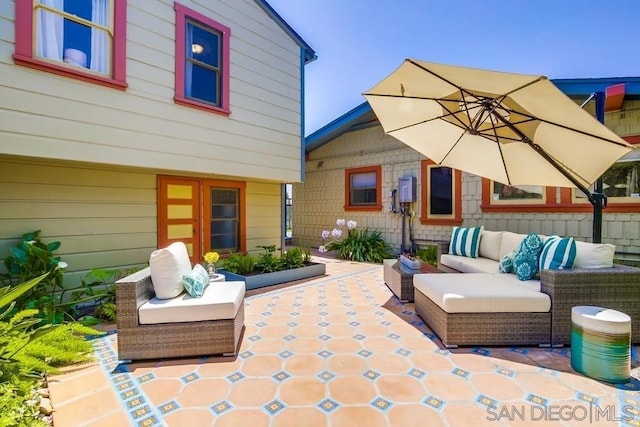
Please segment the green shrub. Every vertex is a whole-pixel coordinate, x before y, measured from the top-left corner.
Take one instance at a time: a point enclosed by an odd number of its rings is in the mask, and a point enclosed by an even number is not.
[[[347,235],[341,240],[334,240],[323,246],[325,251],[336,251],[338,258],[361,262],[368,262],[381,263],[385,258],[389,258],[393,256],[391,247],[384,241],[380,232],[368,228],[358,229],[353,228],[348,230]]]
[[[258,256],[255,266],[256,269],[264,273],[268,273],[277,271],[281,270],[280,261],[278,257],[275,253],[276,249],[276,245],[265,245],[256,247],[261,248],[265,251]]]
[[[46,322],[51,324],[62,322],[65,316],[64,309],[59,304],[59,296],[63,288],[64,269],[67,265],[54,254],[61,244],[57,241],[48,243],[43,242],[40,237],[41,229],[21,235],[23,240],[10,250],[10,255],[4,258],[4,264],[8,273],[0,275],[5,285],[15,285],[46,274],[48,275],[36,285],[16,299],[16,309],[37,309],[41,318]]]
[[[416,258],[418,258],[424,262],[432,265],[437,267],[437,247],[434,245],[428,245],[427,247],[421,248],[416,251]]]
[[[284,270],[302,267],[309,264],[310,260],[310,252],[303,252],[302,248],[298,247],[290,249],[283,253],[280,259],[280,269]]]
[[[100,332],[76,323],[54,326],[50,324],[38,327],[40,320],[37,309],[16,310],[16,301],[46,279],[49,272],[29,281],[0,289],[0,426],[32,426],[45,425],[38,416],[38,408],[33,399],[33,390],[42,385],[44,374],[57,373],[60,367],[90,360],[92,353],[92,345],[84,339],[85,335],[98,335]]]
[[[223,268],[228,271],[236,274],[240,274],[245,275],[253,271],[255,265],[255,261],[251,255],[248,254],[232,253],[223,261]]]

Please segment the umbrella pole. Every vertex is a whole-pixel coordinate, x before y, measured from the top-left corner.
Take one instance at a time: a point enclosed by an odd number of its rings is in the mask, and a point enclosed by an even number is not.
[[[603,181],[601,176],[595,181],[595,191],[592,195],[594,200],[592,201],[593,207],[593,217],[592,240],[593,243],[601,243],[602,233],[602,211],[605,206],[606,208],[606,196],[603,192]],[[604,118],[605,106],[605,92],[600,91],[595,94],[596,119],[604,125],[605,117]]]

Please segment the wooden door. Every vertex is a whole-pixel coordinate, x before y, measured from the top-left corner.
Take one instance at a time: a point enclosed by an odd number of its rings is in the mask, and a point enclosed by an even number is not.
[[[192,264],[199,263],[202,259],[201,236],[201,210],[200,195],[201,191],[200,180],[196,179],[169,177],[171,176],[158,176],[159,197],[158,204],[158,248],[164,247],[176,241],[182,241],[186,245]]]

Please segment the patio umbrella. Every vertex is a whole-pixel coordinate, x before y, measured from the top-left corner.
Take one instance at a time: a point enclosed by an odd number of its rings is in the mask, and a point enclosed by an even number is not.
[[[602,209],[603,202],[600,196],[589,191],[589,187],[617,160],[633,148],[569,98],[544,76],[517,74],[453,66],[406,59],[396,70],[364,94],[386,133],[398,139],[437,163],[484,177],[509,185],[530,185],[576,187],[585,193],[595,208]]]

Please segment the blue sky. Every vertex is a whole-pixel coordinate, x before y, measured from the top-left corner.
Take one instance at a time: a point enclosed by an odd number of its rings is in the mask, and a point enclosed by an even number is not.
[[[318,59],[306,66],[306,134],[310,134],[364,101],[362,94],[395,69],[407,57],[433,62],[529,74],[541,74],[553,78],[576,78],[640,76],[640,1],[636,0],[266,0],[317,53]]]

